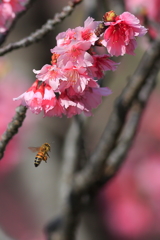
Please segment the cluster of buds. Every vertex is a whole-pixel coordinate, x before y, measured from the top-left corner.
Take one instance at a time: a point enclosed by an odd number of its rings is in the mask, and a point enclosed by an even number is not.
[[[41,70],[33,70],[36,75],[36,80],[31,87],[27,91],[17,98],[13,100],[17,100],[21,99],[22,103],[21,104],[31,109],[32,112],[37,114],[44,110],[44,116],[56,116],[60,117],[64,115],[71,117],[77,114],[83,113],[88,116],[92,114],[91,110],[96,107],[101,103],[102,97],[111,94],[111,90],[106,87],[99,87],[98,80],[104,77],[105,71],[112,70],[114,72],[119,64],[110,59],[111,56],[117,56],[127,54],[134,54],[134,50],[136,46],[136,41],[135,37],[144,35],[147,31],[147,29],[140,25],[139,20],[133,15],[128,12],[125,12],[118,17],[112,10],[104,15],[103,22],[95,21],[89,16],[84,23],[84,27],[78,27],[74,29],[69,29],[65,32],[58,34],[56,38],[58,44],[52,50],[51,48],[52,58],[51,64],[47,64],[42,67]],[[103,46],[107,49],[108,54],[99,55],[93,51],[93,47],[99,45]]]
[[[5,33],[9,28],[12,23],[13,19],[15,18],[16,14],[24,10],[25,9],[24,7],[26,0],[1,0],[0,3],[0,33]]]

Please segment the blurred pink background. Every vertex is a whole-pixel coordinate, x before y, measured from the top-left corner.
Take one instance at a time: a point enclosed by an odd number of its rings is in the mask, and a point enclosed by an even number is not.
[[[43,231],[44,227],[52,218],[58,214],[60,209],[59,200],[59,186],[61,177],[62,165],[62,155],[65,136],[73,119],[61,118],[45,118],[41,115],[35,115],[28,111],[27,116],[22,127],[20,128],[18,133],[7,146],[4,157],[0,162],[0,225],[3,232],[0,231],[0,239],[4,240],[4,234],[18,240],[46,240]],[[78,228],[77,239],[90,240],[155,240],[160,238],[160,208],[159,206],[160,194],[160,91],[158,80],[157,90],[153,93],[143,116],[137,135],[130,151],[123,165],[115,177],[102,188],[97,195],[95,203],[91,206],[83,213],[80,227]],[[57,25],[54,31],[47,35],[42,41],[27,48],[20,49],[7,54],[0,63],[1,74],[0,77],[0,111],[1,115],[0,122],[0,134],[2,134],[15,113],[15,108],[19,102],[13,102],[12,98],[18,96],[25,91],[36,78],[31,69],[39,69],[46,63],[50,63],[50,49],[54,47],[55,43],[55,36],[61,31],[83,25],[84,20],[88,17],[89,10],[86,6],[94,2],[87,0],[81,5],[77,6],[74,13],[70,16],[61,24]],[[115,99],[121,92],[127,81],[128,76],[132,75],[138,64],[145,50],[147,40],[143,39],[138,44],[135,56],[126,56],[113,60],[121,63],[115,73],[107,73],[104,83],[113,91],[112,95],[103,99],[103,103],[94,111],[94,115],[88,119],[89,123],[87,129],[85,137],[86,151],[88,155],[93,151],[101,136],[105,127],[113,106]],[[62,0],[58,2],[46,0],[48,1],[37,1],[30,10],[17,23],[7,39],[7,43],[16,41],[26,36],[45,23],[48,18],[52,18],[56,12],[60,12],[63,6],[67,5],[67,1]],[[51,143],[51,156],[48,160],[47,164],[43,163],[37,168],[34,167],[34,162],[35,154],[28,150],[29,146],[39,146],[45,142]],[[108,1],[102,1],[97,3],[97,15],[101,17],[104,12],[104,8],[99,6]]]

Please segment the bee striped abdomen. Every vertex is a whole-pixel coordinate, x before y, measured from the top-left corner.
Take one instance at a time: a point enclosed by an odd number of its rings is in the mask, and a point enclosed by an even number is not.
[[[36,154],[38,155],[36,155],[34,163],[35,167],[38,167],[41,162],[42,161],[44,156],[43,157],[44,154],[40,152],[38,153]]]

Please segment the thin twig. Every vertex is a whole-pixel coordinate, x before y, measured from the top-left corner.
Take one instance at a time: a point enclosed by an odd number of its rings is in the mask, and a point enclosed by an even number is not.
[[[16,49],[17,49],[29,46],[30,45],[41,40],[46,34],[53,30],[53,29],[57,24],[61,23],[63,19],[64,19],[71,14],[76,6],[77,5],[83,1],[84,0],[73,0],[75,1],[70,1],[67,6],[63,8],[62,12],[56,14],[54,18],[55,19],[50,19],[39,29],[32,33],[27,37],[20,40],[14,43],[11,43],[4,47],[0,49],[0,56],[1,56]]]
[[[11,122],[8,124],[7,129],[3,134],[1,137],[0,144],[0,158],[1,160],[4,154],[5,149],[7,145],[7,144],[12,137],[18,132],[18,130],[21,126],[25,118],[26,114],[27,108],[23,106],[20,106],[16,108],[16,113]]]

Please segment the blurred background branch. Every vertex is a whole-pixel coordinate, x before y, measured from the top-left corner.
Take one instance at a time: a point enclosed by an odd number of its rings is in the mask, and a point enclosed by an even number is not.
[[[18,13],[17,13],[15,18],[12,22],[8,30],[3,33],[0,33],[0,46],[3,44],[6,39],[6,38],[10,32],[12,30],[18,19],[28,11],[32,5],[36,0],[28,0],[28,1],[25,5],[25,9],[22,11]],[[6,53],[1,54],[3,55]]]
[[[75,240],[77,237],[82,215],[93,203],[93,200],[100,189],[114,177],[125,160],[131,147],[140,122],[143,111],[155,86],[160,64],[160,39],[157,38],[148,48],[134,74],[128,78],[127,85],[124,77],[121,77],[122,83],[117,83],[117,89],[114,97],[119,95],[115,103],[107,124],[107,111],[111,109],[107,104],[102,108],[100,117],[96,119],[96,111],[95,114],[95,125],[89,120],[80,115],[70,120],[53,118],[55,119],[46,120],[47,125],[39,125],[36,118],[37,131],[33,121],[31,126],[29,143],[41,141],[53,142],[54,145],[51,158],[46,167],[39,168],[37,173],[26,161],[22,161],[25,168],[20,168],[11,179],[18,179],[11,188],[15,188],[15,192],[18,192],[17,182],[21,184],[20,193],[15,200],[19,203],[23,195],[26,200],[33,194],[33,199],[30,200],[34,209],[29,207],[25,209],[30,209],[32,218],[39,215],[33,211],[37,208],[39,213],[43,209],[40,217],[34,221],[38,223],[33,226],[33,231],[39,231],[37,225],[42,228],[45,222],[49,222],[46,226],[45,230],[48,240]],[[55,14],[55,17],[46,21],[44,25],[25,38],[8,44],[0,49],[1,56],[16,49],[25,47],[39,41],[58,24],[63,22],[75,9],[75,7],[83,0],[74,0],[64,7],[60,13]],[[113,9],[118,14],[125,10],[125,5],[124,1],[93,1],[85,0],[84,17],[89,15],[99,20],[98,15],[102,16],[101,12]],[[16,109],[16,113],[13,119],[9,124],[6,130],[2,135],[0,143],[0,158],[2,158],[7,145],[14,135],[18,132],[19,128],[23,123],[27,111],[26,107],[21,106]],[[30,52],[31,58],[35,55],[36,59],[38,66],[41,65],[40,60],[46,50],[46,41],[43,47],[45,50],[40,55]],[[81,19],[83,10],[81,9],[76,14],[69,24],[70,28],[74,23],[77,27],[77,20],[80,15]],[[101,138],[98,138],[96,127],[104,123],[106,125]],[[24,151],[28,143],[25,143],[21,160],[35,158]],[[0,39],[3,41],[13,27]],[[54,215],[54,211],[58,212],[52,221],[48,219]],[[127,67],[122,68],[121,73],[126,71],[129,66],[127,61]],[[44,218],[43,210],[48,208],[49,210]],[[34,1],[29,1],[26,9],[28,9]],[[21,207],[17,207],[22,215],[23,203]],[[48,47],[53,44],[53,38],[49,41]],[[94,137],[97,142],[97,146],[94,150]],[[39,224],[38,220],[43,218],[43,224]],[[112,237],[105,235],[104,239],[112,239]],[[37,238],[26,237],[27,240],[33,240]],[[46,3],[39,2],[39,5],[46,6]],[[125,86],[121,94],[119,94],[124,83]],[[12,193],[8,198],[12,203]],[[44,235],[43,238],[39,237],[36,239],[45,240]],[[50,199],[50,208],[48,205],[48,199]],[[5,190],[6,185],[1,181]],[[112,84],[107,78],[107,83]],[[37,52],[41,52],[41,46]],[[109,102],[109,106],[112,106],[112,102]],[[42,13],[45,12],[42,6]],[[56,140],[52,141],[55,135]],[[0,204],[3,207],[3,200]],[[29,195],[27,191],[30,187]],[[87,133],[89,137],[87,142]],[[27,222],[29,228],[32,228]],[[15,150],[19,149],[18,145]],[[27,181],[23,181],[26,177]],[[38,194],[36,198],[34,194]],[[63,148],[63,155],[61,153]],[[83,239],[90,239],[81,237]],[[33,62],[30,67],[32,68]],[[93,234],[91,238],[93,240]]]
[[[62,9],[63,10],[59,13],[56,13],[55,17],[52,19],[47,20],[47,22],[39,29],[25,38],[22,39],[14,43],[10,43],[6,46],[0,49],[0,56],[2,56],[7,53],[20,48],[26,47],[34,43],[39,41],[44,37],[51,31],[53,30],[56,25],[62,22],[62,20],[63,20],[71,14],[76,6],[84,0],[78,0],[80,1],[73,0],[75,1],[70,1],[68,5]]]

